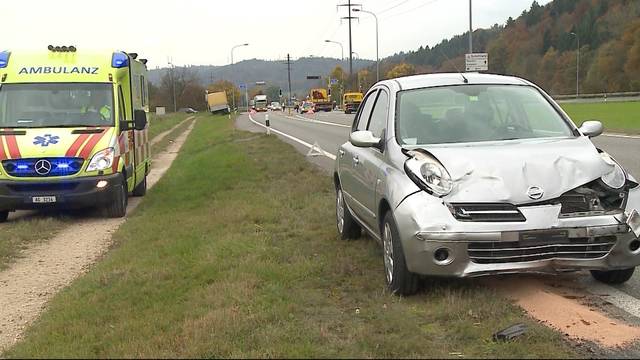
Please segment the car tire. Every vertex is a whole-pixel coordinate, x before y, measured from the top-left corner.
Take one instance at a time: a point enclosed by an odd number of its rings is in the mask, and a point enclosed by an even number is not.
[[[385,276],[387,287],[393,294],[404,296],[410,296],[415,294],[419,288],[419,277],[408,270],[398,230],[392,212],[388,211],[385,215],[382,228],[383,255]]]
[[[135,187],[132,193],[134,197],[142,197],[146,195],[147,187],[147,177],[145,174],[143,181]]]
[[[620,284],[624,283],[629,280],[633,275],[636,267],[620,270],[614,270],[606,271],[592,270],[591,275],[598,281],[607,284]]]
[[[361,228],[360,226],[350,212],[344,200],[344,195],[341,188],[338,186],[336,193],[336,222],[338,231],[342,240],[351,240],[359,238],[361,235]]]
[[[0,223],[3,223],[7,221],[8,219],[9,211],[0,211]]]
[[[115,187],[112,200],[105,210],[107,217],[112,218],[121,218],[125,216],[128,203],[128,194],[127,190],[126,181],[123,180],[120,184]]]

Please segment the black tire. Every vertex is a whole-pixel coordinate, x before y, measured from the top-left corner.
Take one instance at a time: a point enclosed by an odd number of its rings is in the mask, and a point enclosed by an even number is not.
[[[415,294],[419,288],[419,276],[413,273],[408,270],[398,230],[391,211],[387,211],[382,227],[384,269],[386,282],[388,289],[394,294],[402,296],[410,296]],[[388,258],[392,259],[391,263],[388,262]],[[391,250],[390,254],[387,252]]]
[[[592,270],[591,274],[594,278],[600,282],[607,284],[620,284],[624,283],[629,280],[633,275],[636,267],[620,270],[614,270],[606,271]]]
[[[360,226],[350,212],[344,200],[344,195],[339,185],[336,191],[336,223],[338,231],[342,240],[349,240],[358,239],[361,235],[361,228]],[[340,220],[342,215],[342,221]]]
[[[123,180],[120,184],[115,186],[112,201],[105,209],[106,216],[110,218],[121,218],[125,216],[128,202],[128,193],[126,183],[127,182]]]
[[[147,187],[147,177],[145,174],[143,181],[135,187],[132,193],[134,197],[142,197],[146,195]]]
[[[7,221],[8,219],[9,211],[0,211],[0,223],[3,223]]]

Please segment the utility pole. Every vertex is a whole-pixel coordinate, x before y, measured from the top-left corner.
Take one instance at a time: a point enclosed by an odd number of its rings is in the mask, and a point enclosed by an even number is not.
[[[291,63],[290,54],[287,54],[287,62],[288,82],[288,99],[286,103],[288,105],[290,105],[291,97],[292,99],[291,88]],[[288,110],[291,111],[289,106],[286,107],[290,109]]]
[[[472,15],[472,0],[469,0],[469,53],[472,54],[473,52],[473,34]]]
[[[172,87],[173,108],[174,112],[177,112],[177,105],[176,96],[175,81],[174,72],[175,66],[172,62],[172,58],[168,58],[168,63],[170,66],[170,70],[169,68]]]
[[[349,71],[350,77],[353,73],[353,53],[352,30],[352,21],[359,18],[352,16],[352,8],[357,6],[358,7],[362,6],[359,4],[352,4],[351,0],[347,0],[347,4],[338,5],[338,7],[347,7],[348,11],[348,16],[341,18],[348,21],[349,43]]]

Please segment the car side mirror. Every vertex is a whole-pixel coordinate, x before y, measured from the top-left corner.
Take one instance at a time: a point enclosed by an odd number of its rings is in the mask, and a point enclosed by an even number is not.
[[[381,143],[381,139],[374,136],[372,132],[368,131],[356,131],[352,133],[351,132],[349,140],[351,144],[357,147],[364,148],[368,148],[372,147],[379,148]]]
[[[591,121],[586,121],[581,125],[579,129],[581,133],[590,138],[596,137],[602,134],[604,130],[604,128],[601,122],[596,120],[589,120]]]
[[[143,110],[135,110],[134,113],[134,129],[139,131],[144,130],[147,124],[147,116],[145,111]]]

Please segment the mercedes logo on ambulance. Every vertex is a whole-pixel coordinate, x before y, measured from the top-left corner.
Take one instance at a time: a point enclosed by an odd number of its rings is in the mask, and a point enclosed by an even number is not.
[[[43,159],[36,162],[34,168],[37,174],[43,176],[45,176],[49,174],[52,168],[52,166],[51,162],[45,159]]]

